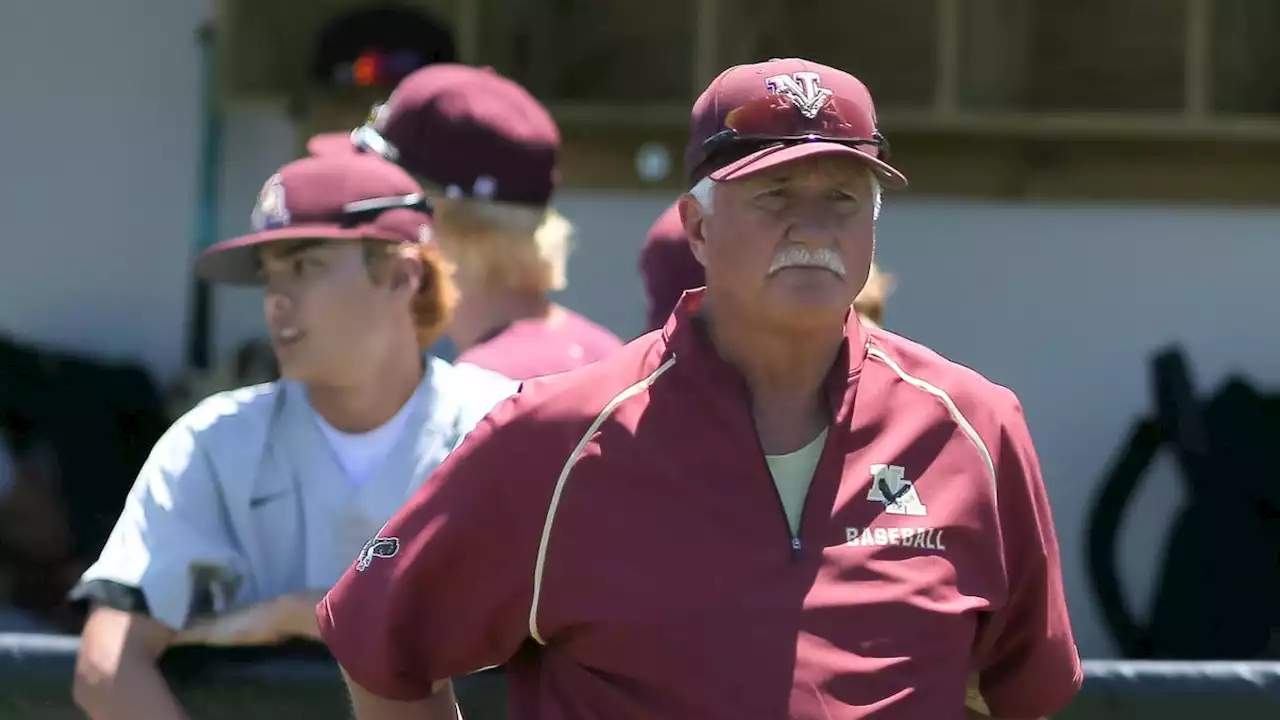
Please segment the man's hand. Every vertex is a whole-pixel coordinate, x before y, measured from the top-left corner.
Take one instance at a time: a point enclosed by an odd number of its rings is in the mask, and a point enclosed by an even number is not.
[[[92,610],[84,627],[72,691],[73,699],[89,718],[96,720],[189,720],[154,663],[169,644],[174,632],[162,623],[148,616],[132,614],[109,608],[98,607]]]
[[[310,591],[287,595],[215,616],[197,620],[175,637],[174,644],[193,645],[228,646],[274,645],[295,638],[320,640],[315,618],[315,607],[323,596],[323,591]]]

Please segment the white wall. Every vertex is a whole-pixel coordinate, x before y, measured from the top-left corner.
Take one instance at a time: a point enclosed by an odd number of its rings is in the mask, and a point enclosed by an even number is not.
[[[199,56],[194,34],[203,10],[199,2],[139,0],[7,0],[0,11],[0,96],[0,154],[6,179],[0,198],[0,332],[115,357],[136,358],[166,373],[177,367],[181,359],[188,284],[187,259],[192,236],[198,130]]]
[[[1084,577],[1084,548],[1081,536],[1086,505],[1136,417],[1150,411],[1148,358],[1154,349],[1173,342],[1186,346],[1200,388],[1211,393],[1228,373],[1241,370],[1271,388],[1280,389],[1280,337],[1271,318],[1280,304],[1280,286],[1275,282],[1280,250],[1274,239],[1280,212],[1213,209],[986,205],[905,201],[886,206],[881,232],[882,264],[900,276],[900,290],[890,301],[887,324],[1018,391],[1038,447],[1061,538],[1072,613],[1082,651],[1094,657],[1114,652],[1100,626]],[[1167,460],[1148,476],[1142,494],[1134,501],[1119,555],[1131,599],[1145,613],[1164,535],[1182,497],[1180,481]]]
[[[296,134],[292,123],[279,109],[262,106],[232,107],[226,114],[223,127],[223,163],[218,221],[220,240],[248,232],[250,214],[263,183],[277,168],[293,159]],[[213,350],[219,358],[248,339],[265,335],[261,290],[221,286],[213,289]]]

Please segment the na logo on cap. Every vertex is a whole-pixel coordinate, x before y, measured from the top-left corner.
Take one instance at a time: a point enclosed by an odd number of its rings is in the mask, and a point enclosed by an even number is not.
[[[819,73],[802,71],[789,75],[784,74],[772,76],[766,79],[766,85],[772,93],[785,97],[792,102],[807,119],[814,119],[827,103],[834,91],[821,86],[821,79]]]
[[[260,192],[257,204],[251,216],[251,225],[254,232],[261,232],[285,227],[290,224],[291,216],[287,207],[285,191],[281,174],[275,174],[269,178]]]

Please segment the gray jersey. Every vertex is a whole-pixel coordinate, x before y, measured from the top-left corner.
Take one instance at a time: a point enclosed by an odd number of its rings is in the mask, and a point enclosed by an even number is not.
[[[401,434],[374,475],[361,484],[352,484],[322,433],[301,385],[285,381],[224,392],[208,398],[177,421],[157,444],[139,476],[100,558],[85,572],[71,597],[145,612],[174,629],[183,629],[194,614],[216,613],[297,591],[328,589],[359,555],[363,547],[463,437],[495,404],[518,389],[515,382],[480,368],[430,358]],[[138,598],[133,604],[112,602],[119,594]]]

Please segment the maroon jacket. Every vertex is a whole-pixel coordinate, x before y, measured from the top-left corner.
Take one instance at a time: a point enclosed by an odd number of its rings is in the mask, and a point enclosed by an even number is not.
[[[568,371],[599,360],[620,349],[624,344],[607,329],[566,308],[557,308],[549,318],[519,320],[503,328],[497,333],[460,354],[455,362],[472,364],[501,374],[516,381]]]
[[[847,321],[847,342],[829,376],[831,431],[807,498],[799,536],[792,538],[759,446],[741,376],[714,352],[694,315],[701,294],[689,293],[663,330],[643,336],[608,358],[578,371],[532,381],[490,415],[382,531],[382,549],[348,571],[317,609],[322,636],[352,679],[370,692],[401,701],[425,697],[434,681],[509,661],[512,718],[545,720],[577,718],[700,720],[755,718],[962,718],[968,676],[977,673],[984,698],[996,717],[1032,718],[1052,714],[1071,700],[1083,679],[1064,601],[1057,544],[1038,464],[1020,406],[1014,394],[906,339]]]

